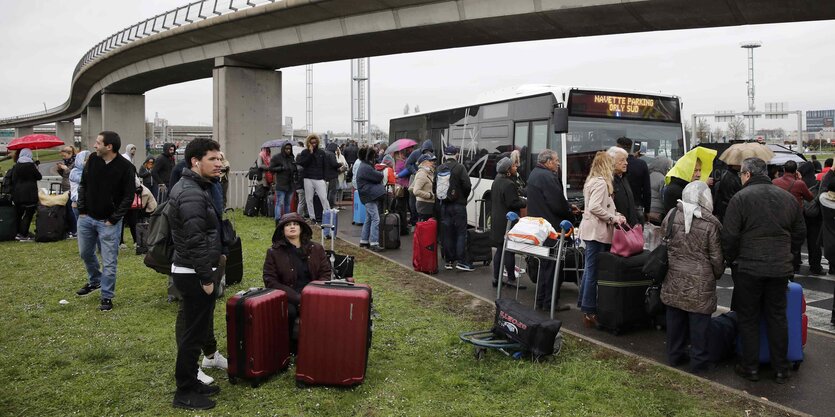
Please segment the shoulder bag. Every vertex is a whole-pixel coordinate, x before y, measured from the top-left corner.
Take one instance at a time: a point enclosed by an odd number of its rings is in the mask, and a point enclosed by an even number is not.
[[[645,293],[644,307],[647,314],[651,316],[655,316],[659,314],[665,309],[660,295],[661,285],[668,269],[668,250],[667,245],[671,235],[673,222],[674,222],[676,207],[671,212],[667,227],[666,233],[659,246],[651,252],[645,265],[642,272],[647,276],[651,278],[653,282],[647,289]]]

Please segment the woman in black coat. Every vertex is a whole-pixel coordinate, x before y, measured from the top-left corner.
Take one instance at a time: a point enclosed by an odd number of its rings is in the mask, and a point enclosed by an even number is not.
[[[492,282],[493,286],[497,287],[501,276],[500,266],[504,235],[507,225],[506,215],[510,210],[519,214],[520,209],[526,207],[526,201],[519,194],[517,184],[511,179],[515,176],[518,166],[506,157],[500,160],[497,165],[497,174],[494,180],[491,190],[491,245],[497,248],[493,261],[493,270],[494,276]],[[515,257],[513,253],[506,253],[504,261],[505,270],[508,278],[506,284],[516,286],[515,267]]]
[[[829,262],[830,267],[829,272],[832,275],[835,263],[835,181],[830,181],[826,189],[818,196],[819,200],[822,220],[821,229],[821,241],[820,243],[823,247],[823,252],[824,256]],[[835,325],[835,302],[833,302],[833,310],[831,320],[831,324]]]
[[[18,232],[16,239],[20,241],[27,241],[33,239],[29,233],[29,228],[37,207],[38,201],[38,197],[37,182],[43,178],[32,158],[32,150],[25,148],[19,151],[17,155],[17,160],[13,168],[12,177],[12,199],[16,208],[16,212],[18,224]]]

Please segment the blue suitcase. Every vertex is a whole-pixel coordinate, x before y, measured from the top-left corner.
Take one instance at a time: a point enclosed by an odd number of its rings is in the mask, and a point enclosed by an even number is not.
[[[801,285],[795,282],[790,282],[787,287],[787,311],[788,345],[787,360],[793,363],[794,368],[797,369],[804,358],[803,348],[805,340],[804,335],[809,322],[805,312],[805,302]],[[765,318],[762,318],[760,324],[760,363],[770,363],[770,350],[768,344],[766,324]],[[738,338],[737,343],[737,351],[741,352],[741,342]]]
[[[361,225],[365,223],[366,219],[366,209],[364,205],[361,201],[357,190],[355,190],[353,194],[353,211],[352,224],[357,225]]]
[[[338,211],[335,209],[331,209],[327,210],[323,210],[322,217],[321,225],[331,225],[332,228],[323,228],[323,233],[324,237],[329,239],[335,236],[338,230]]]

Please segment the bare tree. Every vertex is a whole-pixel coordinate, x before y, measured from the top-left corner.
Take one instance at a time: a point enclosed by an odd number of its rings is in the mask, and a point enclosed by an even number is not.
[[[704,118],[698,118],[696,124],[696,135],[700,143],[708,142],[710,133],[710,126]]]
[[[722,140],[725,134],[722,128],[717,126],[712,132],[713,136],[713,141],[717,142],[724,141]]]
[[[743,138],[746,132],[745,121],[741,118],[734,118],[732,121],[728,122],[728,135],[730,139],[735,140],[739,140]]]

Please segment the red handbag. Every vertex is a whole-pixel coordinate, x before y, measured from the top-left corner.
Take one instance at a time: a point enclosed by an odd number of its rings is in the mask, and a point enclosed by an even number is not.
[[[135,194],[135,196],[131,205],[131,209],[138,209],[142,208],[141,194]]]
[[[643,227],[639,224],[634,227],[623,225],[616,225],[614,231],[611,248],[610,252],[616,255],[624,257],[629,257],[641,253],[644,245],[643,231]]]

